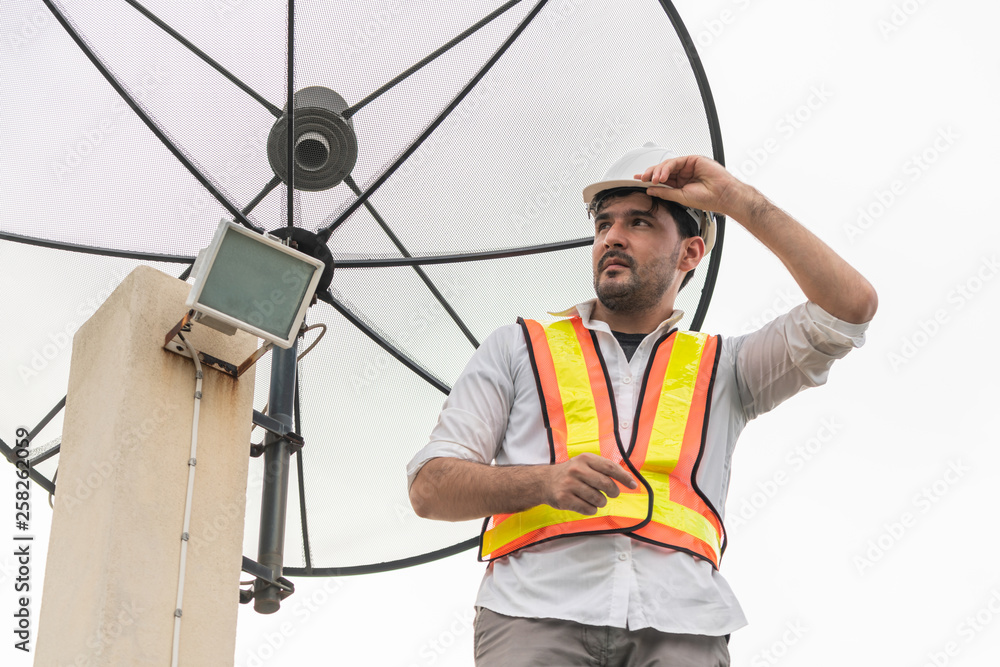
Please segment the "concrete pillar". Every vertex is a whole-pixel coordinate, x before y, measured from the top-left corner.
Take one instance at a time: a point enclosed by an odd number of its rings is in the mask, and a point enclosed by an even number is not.
[[[38,629],[35,665],[45,667],[120,665],[165,667],[170,664],[193,413],[195,374],[193,361],[162,349],[164,335],[183,316],[189,285],[149,267],[137,267],[75,335],[51,532]],[[254,379],[252,369],[237,380],[205,366],[182,620],[180,666],[232,665],[234,657]],[[238,364],[256,349],[257,339],[241,332],[231,338],[197,324],[188,338],[199,350]]]

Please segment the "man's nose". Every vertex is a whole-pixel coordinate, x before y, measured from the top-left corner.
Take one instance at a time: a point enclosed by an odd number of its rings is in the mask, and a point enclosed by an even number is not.
[[[624,247],[626,244],[626,238],[624,233],[623,224],[617,222],[612,224],[605,235],[604,242],[605,246],[609,248],[614,247]]]

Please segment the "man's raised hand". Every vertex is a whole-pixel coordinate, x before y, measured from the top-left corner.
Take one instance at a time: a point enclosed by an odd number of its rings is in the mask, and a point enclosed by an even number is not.
[[[738,180],[715,161],[703,156],[687,156],[669,159],[649,168],[635,178],[649,182],[647,194],[694,208],[721,213],[738,222],[777,256],[788,269],[807,299],[838,319],[857,324],[869,322],[876,312],[878,301],[877,294],[872,286],[862,275],[815,235],[771,202],[753,187]]]
[[[707,157],[695,155],[671,158],[649,168],[641,174],[636,174],[635,178],[652,183],[646,194],[694,208],[721,213],[738,219],[753,190],[730,174],[721,164]]]

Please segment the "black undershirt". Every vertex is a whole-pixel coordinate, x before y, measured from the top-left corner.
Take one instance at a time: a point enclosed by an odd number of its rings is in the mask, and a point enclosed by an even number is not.
[[[635,334],[612,331],[612,333],[623,350],[628,361],[630,361],[637,348],[647,334]]]

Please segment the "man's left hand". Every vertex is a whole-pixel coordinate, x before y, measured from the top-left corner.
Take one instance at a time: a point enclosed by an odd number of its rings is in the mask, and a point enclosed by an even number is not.
[[[877,308],[877,294],[869,282],[826,244],[766,198],[753,187],[738,180],[716,161],[703,156],[687,156],[668,159],[635,176],[650,183],[646,194],[694,208],[721,213],[738,222],[759,240],[783,262],[807,298],[835,317],[850,323],[864,323],[870,321]]]
[[[672,158],[651,167],[642,174],[637,174],[635,178],[655,184],[647,189],[648,195],[676,202],[685,206],[716,212],[738,219],[750,202],[754,190],[734,177],[719,163],[707,157],[694,155]]]

